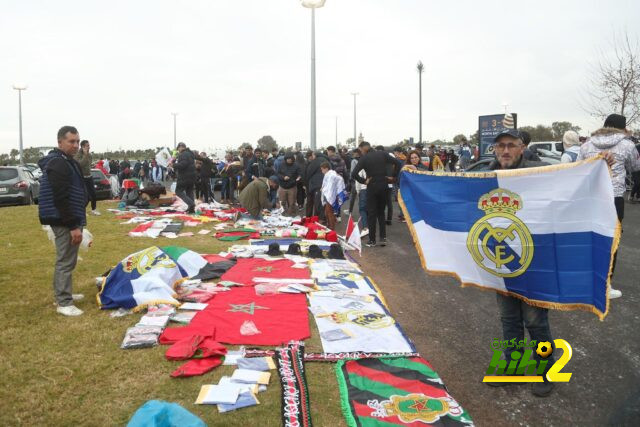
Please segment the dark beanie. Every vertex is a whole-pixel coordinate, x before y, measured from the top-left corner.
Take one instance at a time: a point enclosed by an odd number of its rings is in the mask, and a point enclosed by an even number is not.
[[[604,127],[607,127],[619,129],[623,130],[626,129],[626,117],[618,114],[610,114],[606,119],[604,123]]]

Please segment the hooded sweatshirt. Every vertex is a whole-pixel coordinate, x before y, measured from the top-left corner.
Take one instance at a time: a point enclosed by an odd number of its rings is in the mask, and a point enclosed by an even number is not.
[[[615,161],[611,168],[611,177],[614,193],[614,197],[622,197],[626,189],[625,183],[626,171],[632,172],[640,170],[640,156],[633,143],[622,130],[614,128],[602,128],[593,133],[591,138],[582,145],[577,160],[582,160],[594,157],[606,151],[610,152],[614,157]]]
[[[281,188],[286,189],[290,189],[297,186],[297,180],[302,174],[300,167],[295,161],[294,155],[289,153],[284,156],[284,160],[279,166],[277,171],[277,175],[279,179],[279,184]],[[288,158],[294,161],[290,166],[287,162]],[[290,178],[287,180],[283,179],[287,176]]]

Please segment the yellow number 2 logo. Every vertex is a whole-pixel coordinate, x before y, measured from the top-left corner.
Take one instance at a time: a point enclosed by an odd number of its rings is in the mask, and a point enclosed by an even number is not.
[[[556,349],[562,349],[563,353],[561,357],[553,364],[549,370],[546,375],[547,380],[551,382],[569,382],[569,381],[573,373],[565,373],[559,372],[569,361],[572,357],[572,348],[568,342],[563,339],[555,339],[554,342]]]

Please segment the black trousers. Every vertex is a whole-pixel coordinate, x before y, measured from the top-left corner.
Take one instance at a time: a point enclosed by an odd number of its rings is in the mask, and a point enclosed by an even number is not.
[[[385,181],[384,183],[374,184],[370,183],[367,187],[367,191],[366,195],[369,235],[370,241],[376,241],[376,230],[378,224],[379,226],[379,235],[381,239],[387,238],[386,237],[385,208],[387,204],[389,190]]]
[[[188,184],[184,183],[177,183],[176,188],[176,195],[181,199],[188,205],[189,211],[193,211],[195,209],[194,194],[194,184],[192,183]]]
[[[392,188],[388,188],[387,197],[387,221],[392,221],[393,217],[393,201],[394,189]]]
[[[614,197],[614,203],[619,221],[622,223],[624,216],[624,197]],[[614,274],[617,261],[617,257],[618,249],[616,249],[614,256],[611,274],[611,278],[613,278],[613,274]]]
[[[306,216],[308,217],[316,215],[321,219],[325,219],[324,210],[321,204],[321,188],[311,190],[307,193]]]
[[[205,203],[209,203],[209,198],[213,199],[211,192],[211,183],[210,178],[202,178],[200,185],[200,194],[204,202]]]
[[[91,208],[92,210],[96,210],[97,204],[97,200],[94,186],[93,179],[92,177],[84,177],[84,181],[88,196],[87,204],[91,201]]]
[[[299,207],[305,206],[304,205],[304,204],[306,197],[306,192],[303,184],[302,181],[298,181],[297,186],[297,196],[296,194],[297,199],[297,203]]]

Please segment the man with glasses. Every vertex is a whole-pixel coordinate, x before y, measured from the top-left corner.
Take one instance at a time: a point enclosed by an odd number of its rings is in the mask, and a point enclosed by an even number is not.
[[[502,325],[504,340],[510,340],[515,338],[517,342],[524,339],[524,328],[526,327],[532,340],[539,342],[553,342],[548,319],[548,309],[535,307],[517,298],[496,294]],[[489,166],[489,170],[498,170],[515,169],[544,166],[544,163],[526,160],[523,155],[526,148],[520,132],[514,129],[508,129],[496,136],[494,147],[495,159]],[[544,397],[550,395],[554,387],[553,383],[547,382],[545,376],[545,382],[539,383],[533,383],[532,392],[535,396]],[[511,360],[511,352],[515,349],[509,348],[504,351],[506,360]],[[495,387],[521,383],[486,383]],[[553,366],[553,353],[548,359],[548,367]],[[539,361],[541,357],[534,353],[534,357]]]
[[[42,171],[39,205],[39,218],[41,224],[50,226],[55,236],[56,258],[53,281],[54,293],[57,305],[57,312],[66,316],[79,316],[84,312],[73,305],[73,301],[83,299],[83,294],[72,294],[72,274],[77,262],[79,246],[82,240],[83,228],[86,224],[86,187],[80,167],[74,157],[79,150],[80,139],[77,129],[71,126],[64,126],[57,133],[58,146],[37,163]]]

